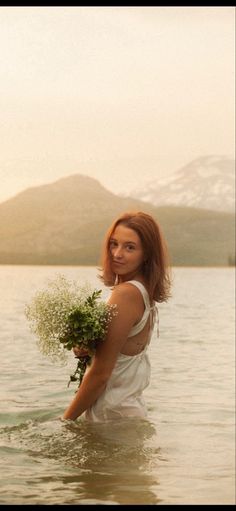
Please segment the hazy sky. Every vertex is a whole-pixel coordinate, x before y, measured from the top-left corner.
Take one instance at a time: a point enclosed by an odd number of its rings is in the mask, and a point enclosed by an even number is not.
[[[53,181],[78,172],[97,178],[102,184],[114,192],[127,191],[153,178],[163,178],[199,156],[210,154],[234,156],[235,36],[235,7],[120,7],[83,6],[67,7],[13,7],[0,7],[0,99],[1,105],[0,128],[0,202],[29,187]]]

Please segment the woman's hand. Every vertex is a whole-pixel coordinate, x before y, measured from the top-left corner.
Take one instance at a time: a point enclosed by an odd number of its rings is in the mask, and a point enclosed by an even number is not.
[[[78,347],[74,347],[73,350],[75,357],[78,358],[85,357],[89,355],[88,351],[85,349],[80,348]]]

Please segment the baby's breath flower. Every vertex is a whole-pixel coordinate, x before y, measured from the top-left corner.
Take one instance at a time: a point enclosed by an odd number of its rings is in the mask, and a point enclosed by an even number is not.
[[[74,347],[78,347],[87,351],[86,364],[79,360],[75,374],[71,376],[71,381],[77,380],[76,373],[81,373],[79,380],[81,382],[85,367],[82,367],[91,361],[91,358],[96,350],[97,344],[103,340],[107,331],[108,325],[116,313],[116,306],[107,304],[101,300],[101,290],[92,290],[90,285],[87,283],[81,286],[76,282],[67,280],[64,275],[58,274],[54,279],[49,281],[48,288],[37,292],[30,303],[26,305],[25,310],[26,316],[30,323],[30,329],[36,336],[39,349],[42,354],[49,357],[53,361],[66,362],[66,353]]]

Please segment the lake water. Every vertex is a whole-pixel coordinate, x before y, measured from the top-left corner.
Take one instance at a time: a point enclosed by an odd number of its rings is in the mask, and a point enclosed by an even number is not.
[[[151,382],[145,394],[148,411],[148,420],[124,420],[110,424],[87,424],[80,420],[73,423],[61,422],[60,417],[74,394],[75,386],[67,387],[68,376],[75,367],[75,359],[71,353],[65,367],[54,364],[40,354],[24,314],[25,305],[38,289],[47,286],[47,278],[61,273],[82,283],[89,281],[94,287],[102,288],[97,276],[97,269],[93,267],[0,266],[1,307],[0,322],[1,371],[0,398],[0,504],[9,504],[235,504],[235,277],[233,268],[173,268],[173,295],[168,303],[159,305],[160,335],[158,340],[153,336],[149,352],[152,368]]]

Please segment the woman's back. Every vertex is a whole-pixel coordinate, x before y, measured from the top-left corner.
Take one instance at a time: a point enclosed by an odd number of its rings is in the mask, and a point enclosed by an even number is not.
[[[143,297],[144,309],[143,315],[139,322],[131,329],[130,333],[121,353],[119,354],[112,372],[104,391],[95,403],[87,410],[85,415],[86,419],[95,422],[109,420],[113,420],[117,418],[137,416],[142,417],[146,417],[146,408],[142,393],[149,383],[151,370],[147,350],[150,340],[153,328],[153,312],[154,308],[150,307],[148,294],[144,286],[138,281],[130,281],[128,284],[135,285]]]

